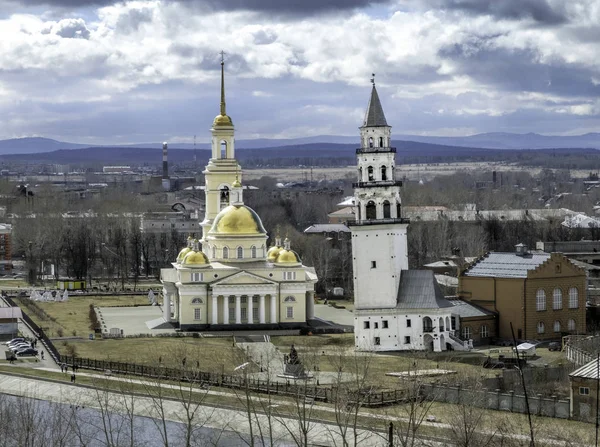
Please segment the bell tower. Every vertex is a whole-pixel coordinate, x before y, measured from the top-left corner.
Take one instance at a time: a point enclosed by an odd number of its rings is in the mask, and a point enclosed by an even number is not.
[[[205,216],[201,224],[203,232],[202,242],[206,242],[206,237],[217,214],[230,203],[230,196],[234,183],[238,178],[241,168],[235,158],[234,124],[226,112],[224,69],[224,52],[221,52],[221,90],[220,113],[215,117],[211,130],[211,157],[203,173],[205,177]]]
[[[396,149],[391,146],[391,127],[387,123],[375,84],[373,74],[371,94],[363,124],[360,128],[361,146],[356,150],[357,160],[357,182],[353,184],[356,220],[348,223],[351,229],[354,276],[355,307],[359,309],[395,307],[397,302],[397,294],[402,270],[408,270],[407,235],[408,219],[402,219],[400,189],[403,183],[395,178],[395,159]]]

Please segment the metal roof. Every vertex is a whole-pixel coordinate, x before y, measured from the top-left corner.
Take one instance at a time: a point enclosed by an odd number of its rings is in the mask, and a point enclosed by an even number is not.
[[[598,379],[598,360],[594,360],[576,370],[569,374],[570,377],[578,377],[583,378]]]
[[[488,310],[465,301],[458,299],[453,299],[449,302],[454,306],[453,313],[458,314],[461,318],[472,317],[481,317],[494,315],[494,312]]]
[[[463,274],[464,276],[473,277],[519,278],[526,278],[529,270],[533,270],[551,258],[549,253],[529,253],[525,255],[518,255],[513,252],[508,253],[498,252],[491,252],[481,259],[472,264]]]
[[[377,127],[388,126],[378,95],[375,85],[373,85],[371,95],[365,116],[363,127]]]
[[[334,232],[338,232],[349,233],[350,229],[346,225],[342,224],[314,224],[304,230],[304,233],[313,233]]]
[[[452,303],[445,298],[431,270],[402,270],[400,280],[397,299],[397,308],[404,309],[432,309],[453,307]]]

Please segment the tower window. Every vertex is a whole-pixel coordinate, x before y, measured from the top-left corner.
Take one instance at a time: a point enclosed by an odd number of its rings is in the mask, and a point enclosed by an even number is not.
[[[373,138],[371,137],[369,137],[369,148],[373,148],[374,144]]]
[[[367,220],[371,220],[376,219],[376,206],[374,201],[369,201],[366,206],[366,218]]]
[[[229,197],[230,192],[228,187],[227,186],[223,186],[225,187],[221,188],[220,198],[221,202],[221,206],[227,206],[229,203],[230,195]]]
[[[382,181],[386,181],[387,179],[387,170],[386,166],[382,166],[381,169],[381,179]]]
[[[220,144],[221,159],[226,159],[227,157],[227,142],[224,140],[222,140]]]
[[[243,249],[242,247],[238,247],[237,250],[237,259],[243,259]]]
[[[383,204],[383,217],[386,218],[390,218],[391,216],[391,207],[389,201],[385,200]]]
[[[371,261],[371,268],[375,269],[376,267],[376,261]]]
[[[383,137],[380,137],[379,140],[379,147],[383,147],[384,146],[383,141]]]
[[[373,181],[374,179],[374,171],[372,166],[370,166],[367,168],[368,176],[368,181]]]
[[[224,247],[223,250],[223,259],[228,259],[229,257],[229,251],[228,247]]]
[[[255,246],[252,246],[251,249],[251,256],[252,258],[256,258],[257,256],[257,250]]]

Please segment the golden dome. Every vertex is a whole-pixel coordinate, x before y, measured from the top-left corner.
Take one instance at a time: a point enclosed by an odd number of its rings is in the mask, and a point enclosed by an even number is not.
[[[189,247],[184,247],[179,253],[177,257],[177,262],[181,262],[184,258],[192,249]]]
[[[235,188],[241,188],[242,186],[241,182],[239,180],[236,175],[236,178],[234,182],[232,183],[232,187]]]
[[[213,122],[213,127],[233,126],[232,120],[229,116],[225,114],[225,115],[220,114],[215,117],[215,118]]]
[[[274,246],[270,247],[267,253],[267,260],[271,262],[275,262],[276,261],[279,254],[282,249],[282,247],[276,245],[272,245]]]
[[[300,261],[299,257],[296,252],[292,250],[282,249],[279,253],[275,262],[279,264],[285,263],[286,264],[296,264],[300,263]]]
[[[217,215],[211,228],[208,234],[235,235],[252,235],[267,234],[259,217],[254,210],[244,205],[230,205],[225,208]]]
[[[201,266],[205,266],[209,264],[209,261],[207,257],[203,252],[199,251],[191,251],[186,254],[182,262],[182,265],[189,267]]]

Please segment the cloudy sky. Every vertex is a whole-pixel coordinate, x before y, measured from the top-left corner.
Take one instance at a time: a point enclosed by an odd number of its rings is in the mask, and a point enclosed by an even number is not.
[[[600,130],[600,3],[596,0],[169,0],[113,2],[109,0],[0,0],[0,138],[39,136],[84,143],[112,143],[172,141],[191,142],[195,133],[204,142],[219,105],[219,51],[226,51],[228,111],[235,124],[238,138],[315,136],[321,134],[356,135],[369,97],[371,72],[375,72],[379,93],[394,134],[463,135],[493,131],[571,135]]]

